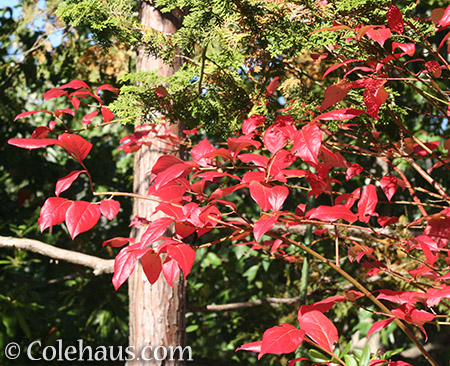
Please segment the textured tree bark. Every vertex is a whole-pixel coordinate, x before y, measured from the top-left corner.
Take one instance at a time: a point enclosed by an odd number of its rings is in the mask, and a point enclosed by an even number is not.
[[[186,363],[177,357],[173,360],[157,360],[163,358],[164,354],[161,349],[156,355],[147,352],[145,358],[153,357],[153,360],[145,361],[139,354],[144,347],[152,347],[153,352],[159,346],[185,346],[185,282],[181,276],[173,282],[173,288],[168,285],[162,275],[154,285],[150,285],[139,262],[128,281],[129,291],[129,317],[130,331],[129,344],[135,348],[135,352],[140,359],[127,363],[127,365],[138,366],[168,365],[178,366]],[[134,170],[134,192],[141,195],[147,195],[149,184],[149,172],[156,161],[163,153],[167,153],[166,145],[157,139],[152,138],[152,147],[142,147],[135,155]],[[139,15],[140,21],[144,26],[158,30],[166,34],[172,34],[176,32],[182,20],[173,14],[166,15],[161,13],[146,1],[141,1]],[[179,68],[180,64],[169,65],[165,64],[159,59],[149,56],[143,48],[138,51],[137,62],[137,70],[147,71],[159,69],[160,76],[170,76]],[[134,214],[149,219],[157,219],[151,215],[154,211],[156,204],[145,200],[135,200],[134,209]],[[140,237],[146,228],[131,231],[136,243],[139,242]],[[179,134],[181,129],[179,125],[175,124],[172,127],[173,132]],[[188,353],[184,353],[184,360],[188,357]],[[177,154],[174,148],[171,153]]]

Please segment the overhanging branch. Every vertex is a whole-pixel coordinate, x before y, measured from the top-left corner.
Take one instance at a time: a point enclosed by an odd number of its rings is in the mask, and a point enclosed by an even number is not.
[[[300,296],[290,298],[268,298],[251,301],[223,304],[213,304],[204,306],[200,306],[188,305],[188,309],[195,312],[208,312],[221,311],[234,310],[258,306],[265,304],[277,305],[282,304],[290,304],[295,303],[300,301]]]
[[[0,247],[7,248],[13,248],[30,251],[36,253],[55,259],[64,261],[92,268],[95,275],[114,272],[114,260],[103,259],[101,258],[69,250],[63,249],[50,245],[44,243],[34,239],[18,238],[0,236]]]

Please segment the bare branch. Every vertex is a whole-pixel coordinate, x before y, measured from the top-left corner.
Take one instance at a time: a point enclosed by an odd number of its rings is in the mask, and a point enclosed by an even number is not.
[[[264,304],[276,305],[283,304],[290,304],[295,303],[300,301],[300,296],[290,298],[268,298],[252,301],[233,303],[218,305],[215,304],[203,306],[198,306],[188,305],[188,309],[192,311],[199,312],[207,312],[222,311],[233,310],[263,305]]]
[[[0,247],[8,248],[12,248],[34,252],[51,258],[85,266],[93,269],[93,273],[97,275],[114,272],[114,260],[103,259],[101,258],[69,250],[63,249],[50,245],[44,243],[34,239],[18,238],[0,236]]]

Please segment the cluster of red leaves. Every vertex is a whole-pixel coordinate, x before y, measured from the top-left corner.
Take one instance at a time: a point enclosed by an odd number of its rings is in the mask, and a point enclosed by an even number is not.
[[[226,147],[216,148],[205,138],[191,152],[192,160],[187,162],[172,156],[162,156],[152,169],[150,195],[156,197],[162,203],[155,209],[169,216],[149,223],[147,232],[155,233],[163,219],[166,227],[169,223],[175,223],[175,238],[165,238],[163,228],[146,244],[158,248],[157,253],[161,253],[160,246],[182,245],[183,238],[196,232],[199,237],[217,225],[234,229],[234,239],[241,240],[252,233],[255,240],[247,243],[255,244],[278,223],[288,226],[314,221],[318,224],[328,224],[342,220],[352,223],[368,224],[372,217],[377,217],[378,194],[375,184],[370,184],[349,194],[340,195],[333,206],[321,206],[309,208],[299,203],[295,214],[281,209],[290,193],[289,180],[303,178],[310,186],[310,195],[332,194],[332,183],[342,183],[330,176],[332,169],[345,169],[348,181],[364,171],[362,167],[357,170],[338,152],[334,152],[323,144],[323,136],[331,133],[315,120],[299,129],[290,116],[279,116],[273,125],[262,131],[258,130],[266,120],[263,116],[253,115],[244,122],[241,136],[228,138]],[[261,356],[266,353],[288,353],[293,351],[306,339],[331,352],[333,345],[337,340],[337,332],[332,324],[323,314],[334,302],[347,300],[347,297],[340,297],[324,310],[321,306],[323,302],[316,303],[310,308],[301,307],[299,315],[300,330],[288,324],[266,330],[262,341],[243,346],[239,349],[257,351]],[[394,297],[379,297],[399,304],[386,319],[375,323],[368,335],[385,327],[396,318],[417,326],[423,330],[423,324],[432,321],[435,317],[432,313],[417,309],[414,304],[419,303],[425,306],[434,306],[449,294],[450,286],[444,286],[446,275],[440,277],[436,275],[434,279],[442,284],[426,293],[418,293],[414,296],[402,297],[403,302],[392,301]],[[448,238],[442,238],[439,246],[436,241],[438,236],[446,235],[441,226],[450,221],[449,210],[444,210],[428,221],[424,234],[398,244],[405,247],[407,251],[422,250],[426,257],[426,268],[432,268],[440,251],[447,244]],[[261,211],[261,217],[254,222],[243,220],[224,220],[225,214],[238,213],[236,205],[225,197],[234,192],[246,189]],[[375,274],[385,267],[372,255],[373,249],[357,244],[349,252],[349,259],[360,261],[365,255],[372,267],[371,274]],[[388,200],[392,200],[398,186],[406,185],[400,177],[384,176],[379,183]],[[378,223],[383,227],[396,221],[397,217],[378,217]],[[299,161],[310,166],[312,170],[296,169],[294,164]],[[280,246],[284,241],[277,239],[272,244],[282,253]],[[122,283],[130,272],[120,272]],[[429,274],[425,274],[415,273],[414,278]],[[253,245],[253,249],[264,248]],[[269,157],[265,156],[265,151],[270,153]],[[239,175],[237,170],[245,172]],[[124,257],[128,249],[124,248]],[[353,211],[356,202],[356,212]]]
[[[348,59],[329,68],[324,74],[324,78],[335,70],[352,64],[351,68],[346,71],[343,78],[339,83],[329,86],[325,92],[325,97],[320,107],[321,112],[343,100],[351,89],[357,89],[364,88],[364,102],[367,110],[352,110],[350,115],[364,113],[378,120],[378,113],[381,106],[388,98],[388,93],[384,87],[388,80],[388,70],[391,61],[400,59],[404,56],[413,57],[416,51],[416,45],[412,43],[401,43],[393,41],[391,45],[391,54],[379,60]],[[390,5],[387,12],[388,28],[384,25],[376,25],[358,26],[354,28],[345,25],[339,24],[314,31],[314,33],[325,31],[353,31],[355,35],[346,39],[347,41],[354,40],[361,41],[364,36],[376,42],[382,47],[391,36],[393,31],[401,35],[404,30],[404,23],[402,14],[395,5]],[[418,73],[431,73],[435,78],[439,78],[443,72],[448,66],[435,60],[427,61],[421,58],[405,60],[405,65],[414,62],[419,62],[423,64],[423,70]],[[435,10],[433,20],[438,30],[447,29],[449,25],[450,7]],[[348,81],[347,77],[355,72],[366,73],[364,77],[352,82]],[[437,50],[441,49],[450,36],[450,31],[442,40]],[[335,110],[330,116],[326,112],[321,119],[334,119]],[[450,117],[450,106],[446,114]],[[450,42],[448,49],[450,53]]]
[[[31,111],[19,114],[15,119],[16,120],[38,113],[46,113],[51,115],[55,120],[50,121],[48,126],[38,126],[29,138],[15,138],[8,140],[9,144],[30,150],[54,145],[61,147],[84,168],[84,161],[92,149],[92,144],[79,135],[66,132],[59,134],[57,138],[48,138],[50,133],[58,133],[55,129],[58,123],[62,123],[60,117],[67,114],[74,116],[81,103],[80,99],[90,97],[98,102],[97,110],[84,115],[81,122],[83,126],[89,125],[100,110],[105,123],[113,121],[114,115],[104,104],[98,93],[103,90],[118,94],[118,89],[106,84],[99,86],[95,91],[83,81],[74,80],[57,88],[53,88],[44,94],[44,101],[63,96],[68,97],[74,109],[57,109],[53,112],[46,110]],[[57,181],[55,191],[56,197],[48,198],[41,209],[39,221],[39,226],[42,232],[49,227],[65,222],[72,239],[81,233],[90,230],[98,221],[102,214],[111,221],[120,211],[120,203],[112,199],[94,203],[83,201],[72,201],[59,197],[61,193],[69,189],[74,181],[83,173],[87,174],[90,180],[89,172],[84,169],[73,171],[65,177]]]
[[[182,270],[187,277],[195,260],[195,250],[183,241],[194,233],[199,237],[215,228],[232,229],[231,239],[242,241],[252,235],[254,240],[247,241],[256,250],[269,247],[272,254],[290,260],[284,248],[291,244],[286,236],[273,236],[271,231],[277,223],[289,227],[301,224],[354,226],[364,230],[375,227],[375,220],[383,228],[397,221],[396,217],[379,216],[376,210],[379,201],[378,184],[389,202],[393,199],[399,186],[404,189],[410,184],[402,174],[385,176],[377,182],[337,196],[331,205],[310,207],[300,202],[293,213],[282,208],[293,189],[289,182],[303,180],[311,196],[334,195],[333,185],[345,184],[332,175],[339,171],[347,183],[365,170],[360,164],[350,162],[327,142],[333,135],[320,121],[346,121],[364,113],[375,119],[389,96],[385,86],[389,79],[387,67],[390,61],[415,54],[415,44],[392,42],[390,55],[380,61],[346,60],[328,69],[323,76],[355,63],[362,63],[346,71],[342,81],[327,88],[320,110],[321,114],[308,123],[301,126],[289,116],[278,116],[270,126],[263,129],[267,118],[255,114],[244,121],[241,136],[227,138],[226,145],[217,148],[205,138],[190,151],[192,160],[185,161],[170,155],[162,156],[151,170],[149,196],[160,202],[155,211],[166,215],[152,221],[148,218],[135,218],[134,225],[146,225],[146,230],[137,244],[128,238],[113,238],[103,244],[122,248],[115,260],[113,283],[116,289],[128,279],[140,259],[149,283],[154,284],[162,274],[170,286]],[[433,215],[425,215],[414,223],[427,222],[422,235],[393,243],[407,252],[422,251],[424,256],[421,264],[409,273],[412,279],[427,278],[436,283],[425,292],[378,290],[377,298],[395,304],[387,318],[374,323],[368,335],[383,328],[396,319],[415,325],[425,333],[424,324],[434,320],[435,314],[419,308],[431,308],[450,296],[450,286],[444,285],[450,274],[435,264],[447,245],[450,234],[450,208]],[[120,204],[112,199],[99,202],[72,201],[59,197],[83,172],[90,176],[83,162],[93,146],[79,135],[63,133],[56,138],[47,138],[57,123],[53,121],[47,126],[38,127],[28,139],[10,139],[10,144],[23,148],[32,149],[55,145],[60,146],[85,169],[74,171],[57,182],[54,197],[48,199],[42,208],[39,223],[41,230],[65,222],[72,238],[94,226],[102,214],[110,220],[119,212]],[[338,330],[324,314],[338,301],[355,301],[368,294],[350,290],[345,296],[337,295],[310,305],[301,305],[298,315],[299,329],[286,323],[266,330],[261,341],[246,344],[238,349],[259,352],[259,357],[268,353],[278,354],[293,352],[305,341],[331,353],[338,342]],[[83,116],[82,123],[86,127],[100,111],[106,124],[115,117],[103,104],[98,92],[102,89],[117,93],[117,89],[107,85],[100,86],[95,92],[84,82],[76,80],[45,93],[44,100],[67,95],[75,110],[80,107],[80,98],[92,97],[99,103],[98,109]],[[392,4],[387,11],[387,25],[358,26],[354,29],[340,24],[316,31],[330,31],[351,30],[355,32],[354,39],[361,40],[364,36],[383,47],[393,32],[403,34],[404,24],[400,11]],[[163,126],[148,126],[123,139],[121,149],[129,154],[152,142],[146,138],[151,131],[171,145],[180,142]],[[373,248],[356,242],[348,252],[348,258],[370,268],[368,274],[372,275],[388,268],[373,255]],[[252,221],[241,216],[235,203],[225,197],[239,190],[247,190],[261,212],[260,217]],[[351,89],[362,89],[365,109],[346,108],[323,112],[343,100]],[[445,66],[433,60],[412,59],[407,62],[424,62],[424,71],[438,78]],[[437,29],[447,29],[450,24],[450,6],[433,15]],[[411,152],[424,157],[439,146],[437,141],[424,146],[411,142]],[[16,119],[40,112],[48,113],[57,120],[63,115],[76,113],[71,108],[52,112],[45,110],[21,113]],[[278,80],[273,80],[266,90],[269,97],[278,89]],[[347,76],[357,71],[365,76],[351,82],[347,80]],[[167,237],[168,226],[173,226],[175,235]],[[257,244],[265,235],[272,238],[261,245]],[[385,156],[396,156],[395,145]],[[370,361],[371,366],[383,364],[385,360]],[[402,365],[398,362],[388,362],[390,366]],[[342,125],[343,129],[351,130],[351,125]],[[322,236],[327,229],[315,232]],[[444,261],[450,266],[450,255]],[[444,146],[448,150],[448,140]]]

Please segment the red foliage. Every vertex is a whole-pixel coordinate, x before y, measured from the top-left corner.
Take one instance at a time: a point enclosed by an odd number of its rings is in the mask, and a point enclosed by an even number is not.
[[[392,322],[415,325],[425,333],[424,325],[435,320],[435,314],[422,308],[431,308],[450,297],[450,287],[443,284],[449,279],[447,250],[450,234],[450,209],[443,206],[440,212],[429,215],[406,177],[392,160],[404,158],[436,191],[431,194],[448,203],[450,198],[430,175],[415,162],[415,158],[435,160],[440,141],[423,143],[409,137],[398,142],[382,143],[379,131],[374,130],[362,136],[354,124],[342,123],[351,119],[375,122],[387,107],[392,77],[390,62],[416,53],[416,44],[391,42],[392,31],[402,36],[406,27],[401,12],[395,5],[389,5],[386,17],[387,25],[360,25],[353,28],[340,24],[314,31],[353,32],[355,41],[383,49],[388,55],[383,59],[342,59],[324,72],[324,79],[337,70],[344,70],[343,80],[327,87],[317,117],[311,110],[306,121],[299,121],[290,116],[277,116],[272,123],[269,117],[253,115],[243,121],[242,133],[227,139],[226,144],[217,144],[205,138],[190,149],[191,161],[168,155],[161,156],[151,170],[150,185],[147,198],[158,202],[157,210],[166,215],[152,221],[150,217],[133,219],[132,226],[147,227],[138,244],[127,238],[117,237],[102,243],[114,247],[123,247],[115,259],[113,285],[117,289],[127,280],[139,259],[151,285],[159,279],[161,273],[170,286],[182,270],[185,277],[189,274],[195,261],[197,247],[187,244],[186,238],[194,234],[199,238],[214,228],[227,229],[227,238],[242,244],[250,244],[252,249],[288,261],[296,261],[290,250],[301,249],[332,268],[352,283],[357,289],[300,307],[298,314],[299,328],[285,323],[265,330],[261,341],[247,343],[236,350],[259,352],[259,358],[268,353],[279,354],[294,352],[304,341],[329,353],[333,352],[339,340],[338,330],[325,314],[337,302],[372,301],[385,318],[374,323],[366,336],[384,328]],[[55,136],[54,124],[66,115],[75,115],[72,109],[61,109],[54,112],[43,110],[20,113],[15,120],[43,112],[55,119],[49,126],[39,126],[30,138],[10,139],[9,144],[27,149],[35,149],[55,145],[60,146],[83,167],[57,181],[54,197],[48,198],[41,209],[39,224],[40,230],[65,222],[72,239],[93,227],[102,214],[111,221],[120,211],[120,203],[110,198],[99,202],[73,201],[59,197],[83,172],[87,175],[92,189],[92,178],[84,163],[93,146],[80,135],[65,132]],[[345,240],[349,262],[368,269],[368,276],[390,271],[390,265],[377,257],[369,242],[353,240],[349,229],[376,235],[390,240],[388,247],[392,245],[417,260],[417,266],[408,268],[405,281],[428,280],[435,281],[428,287],[420,287],[421,291],[396,291],[379,288],[377,297],[341,268],[316,250],[314,246],[307,246],[289,234],[289,229],[297,225],[312,225],[317,228],[316,234],[333,239],[336,243]],[[376,211],[384,202],[377,197],[381,190],[391,205],[399,185],[408,188],[412,204],[420,208],[421,217],[412,223],[425,225],[424,234],[406,239],[385,235],[383,229],[399,220],[396,216],[380,216]],[[77,110],[83,98],[94,98],[99,104],[98,109],[83,116],[81,124],[87,127],[100,112],[105,124],[113,122],[114,116],[103,103],[98,91],[119,92],[107,83],[94,91],[84,82],[76,80],[44,93],[44,100],[66,96]],[[181,142],[163,123],[158,126],[146,125],[121,140],[120,149],[129,154],[153,143],[149,136],[165,139],[168,146]],[[355,162],[355,156],[378,157],[392,168],[390,174],[375,178],[368,168]],[[259,209],[258,217],[250,219],[239,213],[241,207],[229,196],[238,191],[242,196],[249,195]],[[323,112],[344,100],[352,89],[362,89],[363,106],[357,108],[339,108]],[[300,184],[309,196],[320,197],[328,204],[291,203],[288,199]],[[447,67],[437,61],[417,59],[429,78],[440,78]],[[450,25],[450,6],[433,13],[433,21],[440,31]],[[449,160],[449,142],[444,143],[446,155],[434,162],[432,170],[447,164]],[[278,90],[279,78],[274,78],[267,87],[266,97],[271,97]],[[371,360],[370,365],[402,365],[400,361]],[[342,129],[333,133],[323,121],[337,121]],[[276,224],[283,225],[287,233],[279,235],[272,230]],[[161,97],[169,97],[167,90],[162,87],[154,91]],[[353,183],[362,181],[359,187],[346,190]],[[174,234],[168,238],[168,226],[173,226]],[[244,242],[253,234],[255,241]],[[361,141],[371,141],[362,147]],[[354,81],[347,80],[350,73]],[[286,211],[295,206],[294,212]]]

